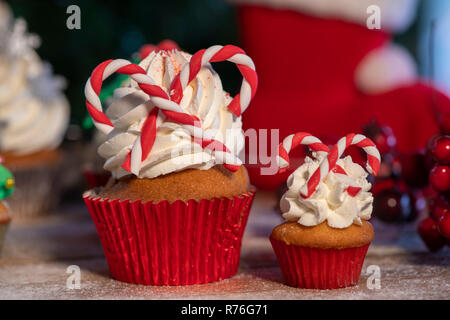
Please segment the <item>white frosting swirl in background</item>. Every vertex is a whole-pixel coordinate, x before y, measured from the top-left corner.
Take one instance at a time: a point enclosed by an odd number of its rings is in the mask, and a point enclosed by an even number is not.
[[[9,152],[19,155],[31,154],[39,151],[57,148],[61,142],[68,124],[69,116],[69,104],[65,97],[59,89],[51,86],[52,84],[61,81],[49,75],[49,66],[43,65],[37,55],[28,54],[27,56],[14,59],[6,57],[0,57],[0,151]],[[61,86],[56,83],[56,87]]]
[[[305,163],[290,175],[287,181],[288,190],[283,196],[280,203],[280,207],[283,213],[283,217],[290,221],[296,221],[305,226],[314,226],[326,221],[330,227],[337,228],[345,228],[353,224],[361,225],[363,220],[370,219],[372,209],[373,197],[370,191],[371,185],[367,180],[368,173],[360,166],[352,161],[351,157],[348,156],[337,161],[337,165],[341,166],[348,175],[330,172],[324,180],[320,182],[316,191],[310,198],[303,198],[300,194],[300,190],[305,184],[307,180],[319,166],[321,160],[314,160],[308,157],[305,159]],[[356,186],[362,189],[355,197],[350,196],[345,190],[350,186]]]
[[[201,122],[201,129],[214,132],[214,138],[225,144],[231,152],[237,155],[242,151],[244,145],[241,118],[233,119],[233,115],[226,107],[232,99],[223,89],[221,81],[217,73],[209,66],[202,68],[196,77],[185,90],[180,106],[184,111],[199,118]],[[108,135],[106,142],[99,147],[98,152],[106,160],[104,168],[112,172],[115,179],[131,174],[121,167],[139,135],[148,111],[154,107],[146,95],[133,80],[129,86],[116,89],[114,93],[114,100],[105,112],[115,127]],[[203,150],[199,144],[193,142],[190,134],[180,125],[168,120],[159,118],[157,125],[157,135],[152,149],[147,159],[142,162],[137,178],[152,178],[162,175],[190,168],[206,170],[218,163],[212,154]],[[177,50],[153,52],[139,64],[155,82],[167,92],[169,92],[172,81],[190,59],[191,55]]]
[[[28,33],[26,23],[22,18],[14,19],[6,6],[0,4],[0,16],[3,20],[1,24],[0,41],[0,151],[21,155],[31,154],[39,151],[57,148],[63,139],[69,120],[69,104],[62,91],[66,81],[62,78],[53,75],[51,67],[48,63],[42,62],[34,49],[39,46],[40,40],[38,36]]]
[[[4,32],[5,29],[10,25],[12,18],[12,14],[8,4],[4,3],[5,2],[0,1],[0,32]]]

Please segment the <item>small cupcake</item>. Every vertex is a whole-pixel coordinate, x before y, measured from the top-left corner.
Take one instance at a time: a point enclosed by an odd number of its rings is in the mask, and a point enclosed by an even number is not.
[[[6,165],[13,173],[16,179],[17,189],[10,201],[10,205],[18,218],[34,215],[40,213],[47,213],[51,205],[58,199],[58,181],[55,177],[62,162],[62,155],[58,148],[64,136],[69,117],[69,105],[61,90],[64,85],[64,80],[53,75],[50,65],[41,61],[34,50],[39,41],[37,37],[26,33],[26,22],[19,18],[2,33],[2,44],[0,48],[0,153],[3,157]]]
[[[11,220],[10,210],[8,204],[3,200],[8,197],[13,193],[14,189],[15,182],[13,177],[10,171],[5,168],[4,166],[0,165],[0,253],[2,248],[5,236]]]
[[[304,163],[289,176],[287,183],[288,189],[280,201],[280,207],[286,222],[274,228],[270,237],[271,242],[287,284],[295,287],[311,289],[331,289],[357,285],[365,256],[369,246],[374,237],[374,230],[368,221],[371,217],[373,198],[370,192],[371,184],[367,181],[368,173],[359,165],[353,162],[350,156],[340,159],[346,148],[351,145],[360,146],[367,154],[367,170],[375,175],[379,169],[380,156],[373,142],[362,135],[350,134],[343,138],[330,150],[316,138],[306,133],[297,133],[286,138],[280,146],[278,159],[280,167],[285,169],[289,164],[288,152],[299,145],[307,145],[313,150],[313,157],[306,157]]]
[[[106,135],[106,140],[97,150],[106,161],[104,166],[113,176],[104,188],[86,192],[84,199],[97,228],[112,277],[124,282],[152,285],[185,285],[211,282],[229,278],[236,274],[239,266],[241,242],[254,194],[250,185],[247,173],[238,156],[244,145],[244,137],[241,127],[241,114],[249,104],[256,90],[257,78],[252,60],[239,48],[232,46],[213,46],[192,56],[177,49],[151,51],[146,58],[137,65],[124,60],[109,60],[99,65],[93,72],[86,85],[87,108],[97,128]],[[220,78],[209,63],[227,60],[237,63],[244,79],[240,94],[233,99],[223,90]],[[130,86],[115,89],[113,101],[104,114],[98,97],[103,79],[115,72],[131,75]]]

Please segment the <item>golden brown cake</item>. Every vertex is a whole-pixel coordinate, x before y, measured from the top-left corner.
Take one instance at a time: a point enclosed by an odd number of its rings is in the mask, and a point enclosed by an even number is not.
[[[304,226],[296,222],[286,222],[273,229],[271,237],[274,239],[282,241],[288,245],[295,245],[305,247],[328,249],[330,248],[339,249],[358,247],[368,244],[374,239],[374,232],[371,224],[367,221],[363,221],[361,226],[353,224],[347,228],[341,229],[333,228],[328,225],[326,221],[316,226],[310,227]]]
[[[49,149],[26,155],[18,155],[11,153],[5,152],[0,155],[4,158],[4,164],[8,167],[14,169],[18,169],[31,168],[41,166],[50,166],[59,163],[62,159],[62,155],[61,151],[57,150],[51,150]]]
[[[109,183],[98,195],[103,198],[126,200],[137,200],[158,202],[164,200],[171,202],[178,200],[186,201],[192,199],[196,200],[226,197],[230,197],[241,194],[249,190],[249,180],[247,171],[243,165],[239,170],[233,173],[224,169],[220,164],[208,170],[189,169],[161,176],[151,179],[126,178]]]

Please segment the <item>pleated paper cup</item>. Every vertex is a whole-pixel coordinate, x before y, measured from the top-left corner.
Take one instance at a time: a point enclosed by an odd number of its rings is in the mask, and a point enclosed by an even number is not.
[[[14,176],[16,187],[14,192],[8,200],[16,220],[25,220],[29,218],[33,218],[49,214],[58,204],[62,188],[59,177],[61,170],[60,163],[53,165],[49,165],[30,168],[10,168]]]
[[[122,282],[150,285],[187,285],[213,282],[229,278],[236,274],[239,266],[241,243],[254,195],[252,191],[230,198],[197,201],[193,200],[185,201],[178,200],[172,203],[162,201],[158,203],[112,199],[101,199],[92,190],[84,194],[84,199],[98,232],[112,277]]]
[[[363,263],[370,243],[366,245],[359,247],[340,249],[330,249],[312,248],[293,245],[289,245],[282,241],[270,238],[271,243],[275,253],[286,282],[290,286],[307,289],[334,289],[347,287],[356,285],[359,280]]]

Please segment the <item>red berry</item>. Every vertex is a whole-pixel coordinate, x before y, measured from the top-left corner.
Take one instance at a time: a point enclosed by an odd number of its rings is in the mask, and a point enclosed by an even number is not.
[[[450,162],[450,137],[448,136],[441,136],[435,140],[431,148],[432,156],[433,154],[434,159],[441,164],[449,164]]]
[[[145,44],[140,48],[139,53],[141,61],[142,60],[148,56],[151,52],[155,51],[159,51],[159,49],[157,46],[150,44]]]
[[[437,222],[438,222],[444,217],[450,213],[450,206],[441,204],[437,204],[439,205],[436,205],[431,213],[431,217]]]
[[[438,224],[438,228],[442,236],[447,237],[445,238],[450,238],[450,214],[446,214],[445,216],[441,217]]]
[[[446,240],[439,231],[437,223],[431,218],[427,218],[421,222],[418,227],[418,232],[420,236],[430,251],[436,251],[442,248],[446,244]]]
[[[450,113],[445,113],[447,114],[443,114],[440,119],[440,128],[442,133],[448,135],[450,135]]]
[[[447,166],[441,165],[437,165],[432,169],[430,173],[429,178],[430,183],[435,190],[440,191],[445,191],[449,189],[450,189],[450,168]]]
[[[426,151],[427,153],[431,153],[432,152],[432,148],[437,139],[441,137],[441,134],[436,134],[432,136],[428,141],[426,147]]]
[[[179,47],[177,43],[171,40],[167,39],[162,41],[158,44],[158,47],[162,50],[168,51],[170,50],[179,49]]]
[[[373,121],[364,127],[364,131],[365,135],[372,139],[376,145],[379,151],[383,155],[392,151],[396,146],[397,143],[396,138],[391,127],[383,125],[381,125],[375,121]]]
[[[374,209],[373,211],[375,216],[382,221],[390,223],[392,222],[413,221],[417,215],[416,200],[412,193],[406,192],[401,192],[397,185],[397,187],[379,192],[375,197],[373,205]]]

